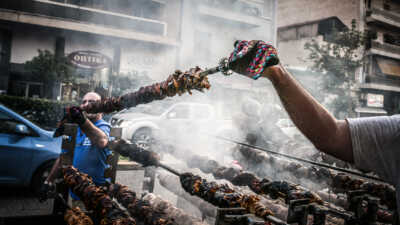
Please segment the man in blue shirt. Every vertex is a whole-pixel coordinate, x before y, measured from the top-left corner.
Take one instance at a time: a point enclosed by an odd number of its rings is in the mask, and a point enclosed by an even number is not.
[[[88,174],[96,185],[105,185],[107,180],[104,175],[105,169],[110,165],[107,165],[107,157],[112,153],[107,147],[110,130],[110,124],[104,121],[101,113],[93,114],[89,114],[81,110],[90,103],[101,100],[101,96],[94,92],[88,92],[83,98],[80,107],[71,107],[68,114],[69,120],[79,125],[77,133],[73,161],[73,166],[82,172]],[[44,183],[45,187],[53,186],[52,182],[54,181],[56,172],[59,171],[60,165],[60,158],[56,160],[56,161],[49,175]],[[72,200],[78,200],[77,196],[71,193]]]

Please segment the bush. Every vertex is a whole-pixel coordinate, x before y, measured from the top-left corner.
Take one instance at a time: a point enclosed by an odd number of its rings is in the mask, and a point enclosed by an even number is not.
[[[4,95],[0,95],[0,103],[13,110],[41,127],[45,129],[52,130],[56,128],[57,122],[59,122],[64,114],[63,109],[68,106],[75,105],[77,103],[70,102],[50,101],[52,100],[40,99],[27,98],[12,96]]]

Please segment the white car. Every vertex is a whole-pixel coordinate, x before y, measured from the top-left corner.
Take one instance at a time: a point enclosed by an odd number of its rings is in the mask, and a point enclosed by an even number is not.
[[[231,119],[223,119],[219,118],[213,105],[209,104],[186,102],[173,103],[166,101],[157,101],[151,103],[138,106],[121,112],[113,116],[110,120],[112,127],[122,127],[122,138],[129,140],[146,148],[157,138],[166,137],[174,140],[179,138],[189,140],[197,140],[200,138],[211,138],[206,135],[222,135],[234,132],[234,127]]]

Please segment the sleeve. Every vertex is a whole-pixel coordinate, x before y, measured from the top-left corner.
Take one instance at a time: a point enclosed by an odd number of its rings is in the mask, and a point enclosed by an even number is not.
[[[98,128],[102,130],[107,136],[108,137],[109,137],[111,128],[110,127],[108,124],[101,124],[103,125],[99,125]]]
[[[109,124],[102,124],[98,125],[98,128],[102,130],[107,136],[109,139],[110,137],[110,132],[111,128]],[[106,148],[103,149],[104,153],[107,155],[108,155],[112,154],[110,149],[106,147]]]
[[[400,116],[388,116],[372,117],[351,119],[347,119],[349,126],[353,150],[354,162],[357,167],[362,170],[375,172],[384,179],[391,181],[397,176],[396,151],[398,144],[397,142],[399,134]]]

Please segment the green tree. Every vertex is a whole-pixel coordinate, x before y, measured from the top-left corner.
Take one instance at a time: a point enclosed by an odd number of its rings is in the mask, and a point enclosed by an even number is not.
[[[37,81],[44,82],[45,90],[51,90],[56,82],[73,82],[75,77],[74,74],[73,67],[68,64],[67,57],[56,57],[54,54],[47,50],[42,50],[38,49],[38,56],[33,57],[32,60],[25,62],[25,69],[31,72]],[[46,91],[46,97],[51,98],[51,91]]]
[[[342,112],[348,115],[352,114],[355,104],[355,99],[352,92],[355,82],[355,75],[356,71],[362,64],[362,58],[360,55],[360,47],[364,46],[365,37],[364,33],[356,29],[356,21],[353,19],[351,29],[344,31],[339,31],[335,30],[327,37],[327,41],[323,42],[319,42],[313,39],[305,44],[304,49],[311,51],[307,58],[313,62],[312,69],[319,72],[322,72],[324,81],[320,89],[328,93],[336,96],[332,102],[327,106],[333,110],[333,113],[338,117]]]

